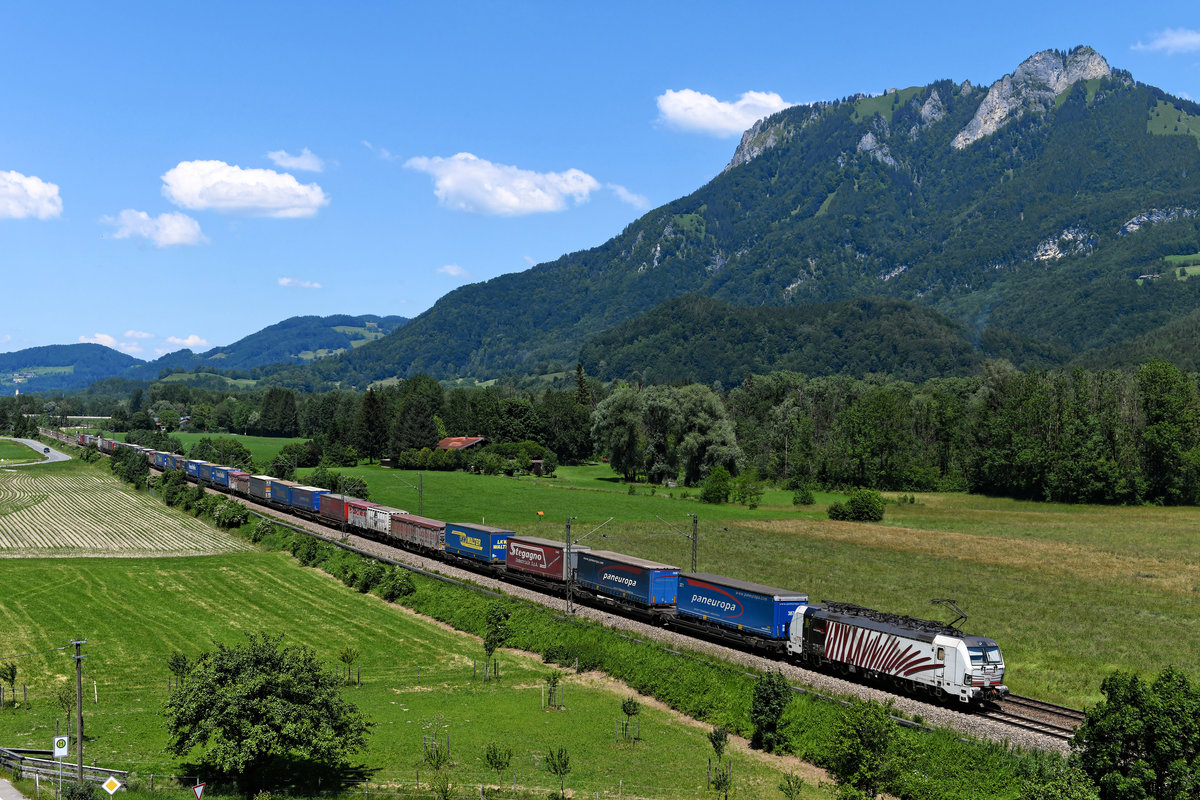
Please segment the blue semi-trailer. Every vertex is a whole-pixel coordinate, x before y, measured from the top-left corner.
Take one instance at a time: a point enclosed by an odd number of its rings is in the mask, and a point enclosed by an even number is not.
[[[504,563],[506,559],[508,536],[515,535],[514,531],[467,523],[447,523],[445,531],[445,550],[450,553],[486,563]]]
[[[648,607],[670,606],[675,604],[680,570],[676,567],[611,551],[595,550],[582,550],[578,555],[575,578],[577,584],[601,594],[635,602]]]
[[[750,631],[771,639],[785,640],[789,634],[789,624],[794,614],[808,605],[809,595],[785,589],[761,585],[717,575],[704,573],[681,573],[678,578],[676,607],[678,615],[698,619],[741,631]]]

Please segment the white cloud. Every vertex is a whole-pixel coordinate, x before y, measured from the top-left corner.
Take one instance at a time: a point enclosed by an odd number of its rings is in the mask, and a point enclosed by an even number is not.
[[[289,277],[280,277],[277,282],[280,287],[291,287],[313,289],[323,289],[322,283],[301,280]]]
[[[35,176],[27,176],[14,171],[0,171],[0,219],[36,217],[41,220],[60,216],[62,211],[62,201],[59,195],[59,187],[55,184],[46,182]]]
[[[137,237],[148,239],[160,248],[208,243],[209,239],[203,234],[197,221],[187,215],[176,212],[164,213],[153,219],[145,212],[125,208],[115,217],[104,216],[101,221],[117,228],[113,236],[118,239]]]
[[[455,278],[465,278],[469,277],[469,272],[460,266],[453,264],[448,264],[436,269],[437,273],[448,275]]]
[[[362,143],[366,148],[383,160],[393,161],[399,158],[385,148],[377,147],[367,140],[363,140]]]
[[[146,332],[134,330],[127,330],[124,334],[124,338],[137,338],[142,339],[149,338],[153,338],[153,334]]]
[[[164,196],[177,205],[194,210],[208,210],[283,218],[307,217],[315,215],[320,207],[328,204],[328,198],[317,184],[300,184],[292,175],[267,169],[246,169],[215,160],[182,162],[162,175]]]
[[[742,94],[736,102],[723,102],[710,95],[688,89],[678,90],[668,90],[656,99],[661,121],[679,129],[722,137],[738,136],[757,121],[792,105],[775,93],[749,91]]]
[[[117,339],[110,335],[102,333],[95,333],[90,337],[80,335],[77,342],[82,343],[93,343],[116,349],[117,345]]]
[[[119,341],[113,336],[102,333],[96,333],[91,336],[78,336],[79,343],[94,343],[125,352],[131,355],[139,355],[143,350],[142,346],[136,342]],[[124,337],[139,336],[150,336],[150,334],[144,334],[134,331],[127,331]]]
[[[173,337],[175,336],[167,337],[165,341],[169,344],[192,349],[210,347],[209,342],[194,333],[185,338]],[[169,350],[165,350],[160,352],[169,352]]]
[[[1182,28],[1166,29],[1154,35],[1149,43],[1145,44],[1140,41],[1131,47],[1135,50],[1157,52],[1163,52],[1169,55],[1192,52],[1200,50],[1200,31]]]
[[[649,201],[645,196],[631,192],[626,188],[620,185],[614,184],[607,184],[607,188],[613,192],[621,201],[630,205],[638,209],[645,209],[649,208]]]
[[[324,166],[323,160],[311,152],[308,148],[304,148],[300,154],[292,155],[284,150],[272,151],[266,155],[278,166],[284,169],[294,169],[306,171],[321,172]]]
[[[442,206],[458,211],[507,216],[564,210],[568,197],[579,203],[586,201],[591,193],[601,186],[595,178],[577,169],[571,169],[561,173],[540,173],[491,162],[468,153],[459,153],[449,158],[435,157],[419,157],[408,159],[405,166],[434,176],[435,194]]]

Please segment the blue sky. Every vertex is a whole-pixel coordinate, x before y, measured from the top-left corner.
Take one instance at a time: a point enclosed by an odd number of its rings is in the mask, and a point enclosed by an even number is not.
[[[689,193],[714,177],[731,158],[742,128],[782,106],[951,79],[989,85],[1038,50],[1088,44],[1136,79],[1200,100],[1200,7],[1194,2],[1129,4],[1079,3],[713,3],[693,2],[518,3],[3,3],[0,10],[0,311],[0,351],[95,340],[147,360],[185,345],[199,351],[231,342],[291,315],[341,313],[416,316],[448,291],[599,244],[654,207]]]

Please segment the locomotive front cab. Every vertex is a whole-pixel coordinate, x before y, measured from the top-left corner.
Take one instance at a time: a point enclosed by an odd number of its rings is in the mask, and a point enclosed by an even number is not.
[[[963,637],[960,653],[963,666],[961,700],[995,699],[1008,694],[1008,687],[1004,684],[1005,666],[1000,649],[995,641],[982,637]]]

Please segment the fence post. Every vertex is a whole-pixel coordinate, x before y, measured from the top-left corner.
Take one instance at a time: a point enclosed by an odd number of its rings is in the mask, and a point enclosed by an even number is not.
[[[361,664],[358,664],[357,669],[357,684],[361,687]]]

